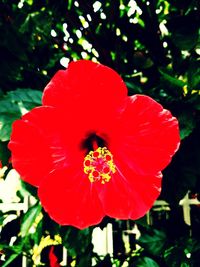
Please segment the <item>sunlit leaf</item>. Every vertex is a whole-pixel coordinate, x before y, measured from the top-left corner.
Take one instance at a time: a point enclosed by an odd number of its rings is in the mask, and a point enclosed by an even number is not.
[[[28,234],[30,229],[33,225],[37,217],[40,213],[42,209],[41,205],[37,203],[29,209],[24,216],[22,220],[21,227],[21,236],[24,237]]]
[[[43,231],[42,233],[43,227],[43,220],[40,220],[40,221],[37,226],[35,233],[32,234],[32,238],[34,241],[34,243],[38,245],[41,239],[42,235]]]
[[[73,0],[68,0],[68,10],[70,10],[72,6],[73,2]]]
[[[33,0],[26,0],[26,2],[28,5],[32,5],[33,4]]]

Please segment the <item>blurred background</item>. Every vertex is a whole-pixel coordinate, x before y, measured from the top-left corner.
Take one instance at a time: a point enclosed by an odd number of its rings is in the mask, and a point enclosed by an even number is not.
[[[200,118],[200,75],[199,0],[193,0],[117,0],[94,1],[54,0],[0,0],[0,232],[0,266],[44,266],[57,267],[50,260],[54,254],[61,266],[132,267],[195,267],[200,266]],[[36,189],[20,181],[19,176],[12,168],[12,163],[7,145],[9,140],[13,121],[34,107],[41,104],[42,90],[57,70],[66,68],[69,62],[78,59],[88,59],[102,63],[116,70],[126,82],[130,96],[137,93],[151,96],[179,119],[182,143],[180,149],[164,172],[162,192],[151,211],[144,217],[137,221],[121,221],[105,218],[99,226],[80,231],[72,227],[61,227],[51,220],[39,205]]]

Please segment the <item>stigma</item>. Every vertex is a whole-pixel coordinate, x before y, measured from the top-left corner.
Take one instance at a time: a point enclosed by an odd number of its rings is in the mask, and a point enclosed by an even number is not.
[[[91,151],[85,156],[83,166],[84,164],[84,173],[88,175],[88,179],[89,179],[91,183],[99,181],[102,184],[106,184],[104,183],[109,182],[112,176],[116,171],[116,167],[113,161],[113,156],[109,150],[105,147],[99,147],[93,151]]]

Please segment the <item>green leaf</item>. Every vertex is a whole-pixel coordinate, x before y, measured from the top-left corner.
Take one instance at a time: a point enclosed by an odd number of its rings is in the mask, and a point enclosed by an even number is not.
[[[0,250],[8,251],[9,253],[13,252],[11,253],[17,253],[19,254],[21,250],[22,246],[21,244],[19,245],[15,245],[11,246],[7,244],[3,243],[0,243]]]
[[[171,32],[171,39],[176,47],[177,47],[182,50],[189,50],[193,49],[196,45],[198,41],[198,35],[199,27],[196,19],[196,15],[192,15],[192,13],[183,16],[179,16],[172,18],[168,25]],[[182,1],[180,2],[185,2],[183,1]]]
[[[191,61],[190,66],[187,73],[188,83],[188,89],[191,91],[196,90],[200,90],[200,62],[198,61]]]
[[[37,203],[29,209],[24,216],[22,220],[21,227],[21,236],[23,237],[27,236],[28,233],[31,227],[35,221],[37,217],[40,213],[42,209],[41,205]]]
[[[71,9],[73,3],[73,0],[69,0],[68,3],[68,10],[72,10]]]
[[[40,239],[41,241],[43,226],[43,220],[42,220],[38,223],[35,233],[32,234],[32,239],[33,239],[35,244],[39,245]]]
[[[11,100],[6,96],[4,99],[0,100],[0,113],[3,114],[7,114],[9,111],[9,113],[15,115],[13,114],[20,113],[20,110],[18,106],[11,102]]]
[[[26,3],[31,6],[32,4],[33,6],[33,0],[26,0]]]
[[[196,32],[192,33],[187,35],[187,36],[182,33],[174,33],[172,40],[174,41],[174,44],[182,50],[189,50],[195,47],[196,42],[197,44],[198,37],[198,33]]]
[[[0,142],[0,160],[3,166],[7,165],[9,161],[10,156],[10,152],[7,147],[8,143],[6,142]]]
[[[159,70],[159,71],[163,78],[172,84],[172,85],[177,86],[182,88],[182,87],[186,85],[187,84],[183,81],[177,78],[176,78],[160,69]]]
[[[61,227],[60,232],[60,234],[62,238],[64,246],[67,248],[70,256],[75,257],[76,255],[80,255],[80,260],[83,255],[88,255],[84,258],[86,258],[86,260],[90,260],[91,247],[92,227],[81,230],[81,231],[73,227]],[[84,265],[87,266],[89,265]]]
[[[182,263],[187,262],[188,259],[187,258],[184,252],[184,248],[185,244],[183,240],[180,241],[182,241],[181,245],[180,243],[178,243],[174,246],[169,247],[164,253],[163,255],[166,263],[167,263],[167,266],[173,266],[171,267],[181,266]]]
[[[142,234],[138,241],[139,245],[140,245],[144,248],[150,253],[153,255],[159,255],[162,251],[166,243],[166,236],[165,232],[157,230],[158,229],[150,229],[152,230],[148,230],[143,233]]]
[[[182,265],[179,267],[191,267],[191,264],[189,264],[184,262],[180,264]]]
[[[144,257],[139,259],[138,260],[135,266],[136,267],[159,267],[159,265],[152,259],[148,257]]]
[[[0,101],[0,140],[3,141],[8,141],[10,138],[10,136],[12,128],[12,124],[15,120],[19,119],[22,115],[30,110],[35,107],[41,105],[42,92],[38,91],[39,90],[27,89],[16,89],[18,90],[8,92]]]
[[[10,138],[10,136],[12,128],[12,123],[17,119],[19,119],[21,115],[18,113],[19,114],[14,114],[8,110],[7,114],[1,114],[1,109],[0,112],[0,140],[4,142],[4,141],[8,141]]]
[[[7,259],[9,260],[5,260],[7,261],[1,266],[4,267],[9,266],[9,264],[15,260],[19,255],[20,254],[13,254]]]
[[[29,110],[37,106],[41,106],[42,92],[38,90],[28,89],[16,89],[18,90],[8,92],[6,98],[11,100],[11,102],[15,102],[18,103],[19,107],[21,107],[21,105],[28,110]]]
[[[196,122],[194,116],[193,117],[192,113],[186,112],[182,113],[178,116],[179,125],[180,127],[180,135],[181,139],[183,139],[187,137],[192,133],[196,126]]]
[[[10,246],[11,245],[1,244],[0,245],[0,250],[3,250],[6,256],[8,256],[8,260],[7,258],[6,260],[2,266],[3,267],[9,266],[9,264],[15,260],[22,252],[22,244]]]
[[[141,94],[142,93],[142,89],[137,85],[132,82],[128,81],[126,81],[126,85],[128,89],[129,93],[129,95],[137,94]]]
[[[3,100],[0,100],[0,140],[3,141],[7,141],[10,139],[11,127],[12,129],[12,124],[16,119],[20,118],[21,114],[19,107],[15,104],[5,97]]]

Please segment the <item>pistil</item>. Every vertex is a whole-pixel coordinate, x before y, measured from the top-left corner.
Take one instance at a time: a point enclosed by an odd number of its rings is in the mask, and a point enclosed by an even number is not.
[[[94,150],[90,151],[86,156],[84,159],[84,171],[88,176],[90,182],[101,182],[99,183],[104,184],[107,182],[109,182],[112,176],[116,171],[116,169],[115,165],[113,161],[113,156],[109,150],[105,147],[98,147],[98,143],[94,140],[92,144]]]

